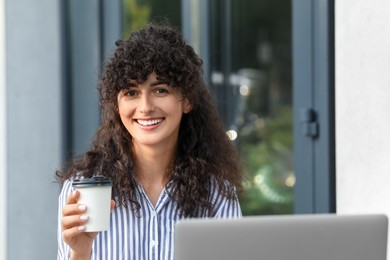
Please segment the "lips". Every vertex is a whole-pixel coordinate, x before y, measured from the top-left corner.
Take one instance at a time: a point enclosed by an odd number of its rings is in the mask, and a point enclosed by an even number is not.
[[[148,119],[146,120],[142,119],[138,119],[134,120],[140,125],[145,126],[152,126],[160,124],[163,120],[162,118],[158,119]]]

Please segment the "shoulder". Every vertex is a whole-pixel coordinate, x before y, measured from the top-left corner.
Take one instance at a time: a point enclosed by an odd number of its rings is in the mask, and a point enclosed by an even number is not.
[[[61,190],[61,194],[59,195],[66,194],[70,194],[68,193],[72,192],[73,188],[72,187],[72,179],[67,179],[69,180],[65,180],[63,184]]]
[[[223,180],[219,181],[213,176],[209,179],[210,195],[215,196],[221,196],[229,198],[232,198],[236,197],[236,188],[234,184],[227,180]]]
[[[70,180],[65,180],[65,181],[62,186],[61,191],[58,198],[58,204],[61,209],[65,204],[66,204],[68,196],[73,192],[72,181]]]
[[[82,179],[85,177],[80,173],[79,173],[74,176],[71,177],[63,182],[60,194],[59,195],[60,204],[62,204],[64,205],[70,193],[71,193],[75,190],[74,189],[72,186],[73,181],[76,179]]]
[[[220,184],[213,178],[210,181],[210,201],[213,206],[213,210],[212,217],[238,217],[242,216],[240,204],[237,196],[235,186],[229,182],[225,181]]]

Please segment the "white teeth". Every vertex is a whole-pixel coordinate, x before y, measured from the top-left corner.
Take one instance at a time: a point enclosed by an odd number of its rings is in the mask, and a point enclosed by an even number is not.
[[[154,119],[152,120],[137,120],[138,123],[142,125],[147,126],[154,125],[159,123],[163,120],[161,119]]]

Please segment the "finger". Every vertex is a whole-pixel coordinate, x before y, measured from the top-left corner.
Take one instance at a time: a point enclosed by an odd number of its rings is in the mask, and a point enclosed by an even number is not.
[[[67,200],[67,204],[73,204],[77,203],[77,201],[79,198],[80,194],[78,190],[75,190],[69,194]]]
[[[71,242],[73,238],[82,233],[85,231],[85,226],[83,225],[79,225],[81,226],[75,226],[71,228],[63,230],[62,235],[64,242],[68,243],[69,244],[70,240]]]
[[[89,218],[87,215],[77,215],[75,216],[69,216],[63,217],[61,221],[62,229],[63,230],[69,229],[74,227],[76,226],[80,226],[85,225]]]
[[[66,205],[62,208],[62,212],[63,216],[78,215],[80,215],[86,212],[87,209],[86,205],[80,204],[69,204],[67,205]]]
[[[111,200],[111,212],[113,210],[116,204],[114,200]]]

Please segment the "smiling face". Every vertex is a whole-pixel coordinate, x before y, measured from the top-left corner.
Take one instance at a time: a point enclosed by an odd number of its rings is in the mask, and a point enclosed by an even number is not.
[[[150,74],[145,82],[139,83],[133,81],[128,88],[121,90],[118,95],[118,109],[121,120],[125,127],[132,137],[132,146],[154,146],[161,145],[164,147],[174,147],[177,143],[180,124],[183,113],[187,113],[192,109],[187,99],[183,99],[178,89],[168,86],[169,82],[165,81],[157,80],[155,73]]]

